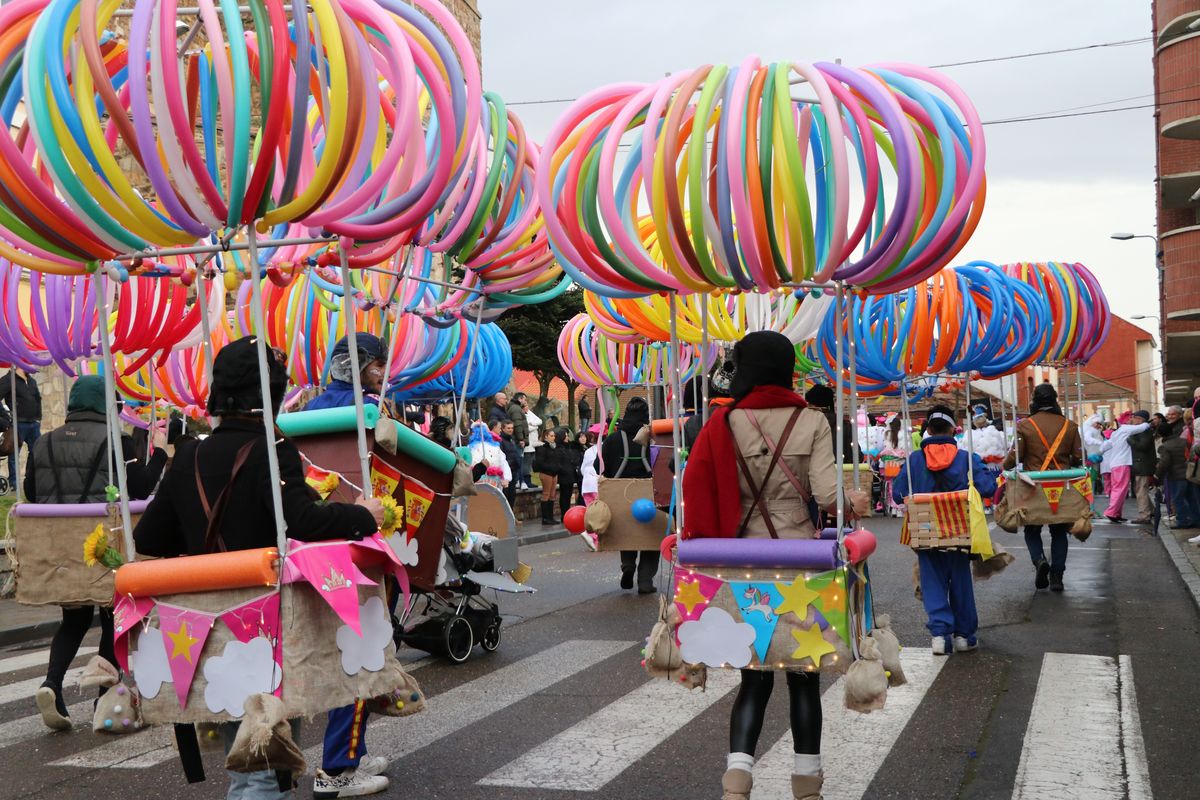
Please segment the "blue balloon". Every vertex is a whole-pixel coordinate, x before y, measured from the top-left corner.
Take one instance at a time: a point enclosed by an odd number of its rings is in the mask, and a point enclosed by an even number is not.
[[[631,506],[631,513],[635,520],[642,523],[650,523],[655,517],[656,513],[656,509],[652,501],[646,498],[641,498],[634,501]]]

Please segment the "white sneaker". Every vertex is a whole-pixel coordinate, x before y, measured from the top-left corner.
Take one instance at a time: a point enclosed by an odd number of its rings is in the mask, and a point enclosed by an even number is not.
[[[972,651],[978,648],[979,644],[978,640],[974,643],[970,643],[966,637],[956,635],[953,638],[953,648],[954,652],[967,652]]]
[[[931,643],[932,654],[942,656],[947,655],[946,641],[945,637],[938,636],[932,638],[932,645]]]
[[[1200,535],[1192,537],[1187,540],[1190,543],[1196,544],[1200,544]]]
[[[381,775],[386,771],[389,765],[389,761],[385,757],[376,755],[377,756],[367,756],[361,759],[356,771],[358,773],[370,776]]]
[[[594,552],[598,552],[598,537],[593,533],[585,531],[578,534],[583,540],[590,551]]]
[[[369,795],[384,791],[389,785],[388,778],[382,775],[369,775],[357,770],[348,770],[336,776],[330,776],[322,770],[318,769],[314,778],[313,789],[314,800],[331,800],[335,798],[353,797]]]

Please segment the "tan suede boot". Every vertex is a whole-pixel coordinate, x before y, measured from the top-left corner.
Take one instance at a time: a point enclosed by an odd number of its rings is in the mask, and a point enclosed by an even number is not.
[[[723,793],[722,800],[750,800],[750,794],[753,783],[751,772],[741,769],[727,769],[722,780]]]
[[[792,775],[791,781],[794,800],[822,800],[821,790],[823,782],[823,773],[815,776],[807,775]]]

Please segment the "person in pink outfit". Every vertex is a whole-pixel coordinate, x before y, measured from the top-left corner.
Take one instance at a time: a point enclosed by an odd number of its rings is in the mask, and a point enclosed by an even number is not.
[[[1145,411],[1138,410],[1131,415],[1128,422],[1120,425],[1104,445],[1102,451],[1105,460],[1111,469],[1110,483],[1108,487],[1109,495],[1109,504],[1104,513],[1106,518],[1112,523],[1121,523],[1127,521],[1122,515],[1123,504],[1129,492],[1133,454],[1128,441],[1129,437],[1149,429],[1149,414]]]

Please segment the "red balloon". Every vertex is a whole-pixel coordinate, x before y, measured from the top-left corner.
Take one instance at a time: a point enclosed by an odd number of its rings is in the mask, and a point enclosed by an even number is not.
[[[563,516],[563,526],[570,532],[574,534],[582,533],[585,529],[585,517],[586,509],[582,506],[572,506]]]

